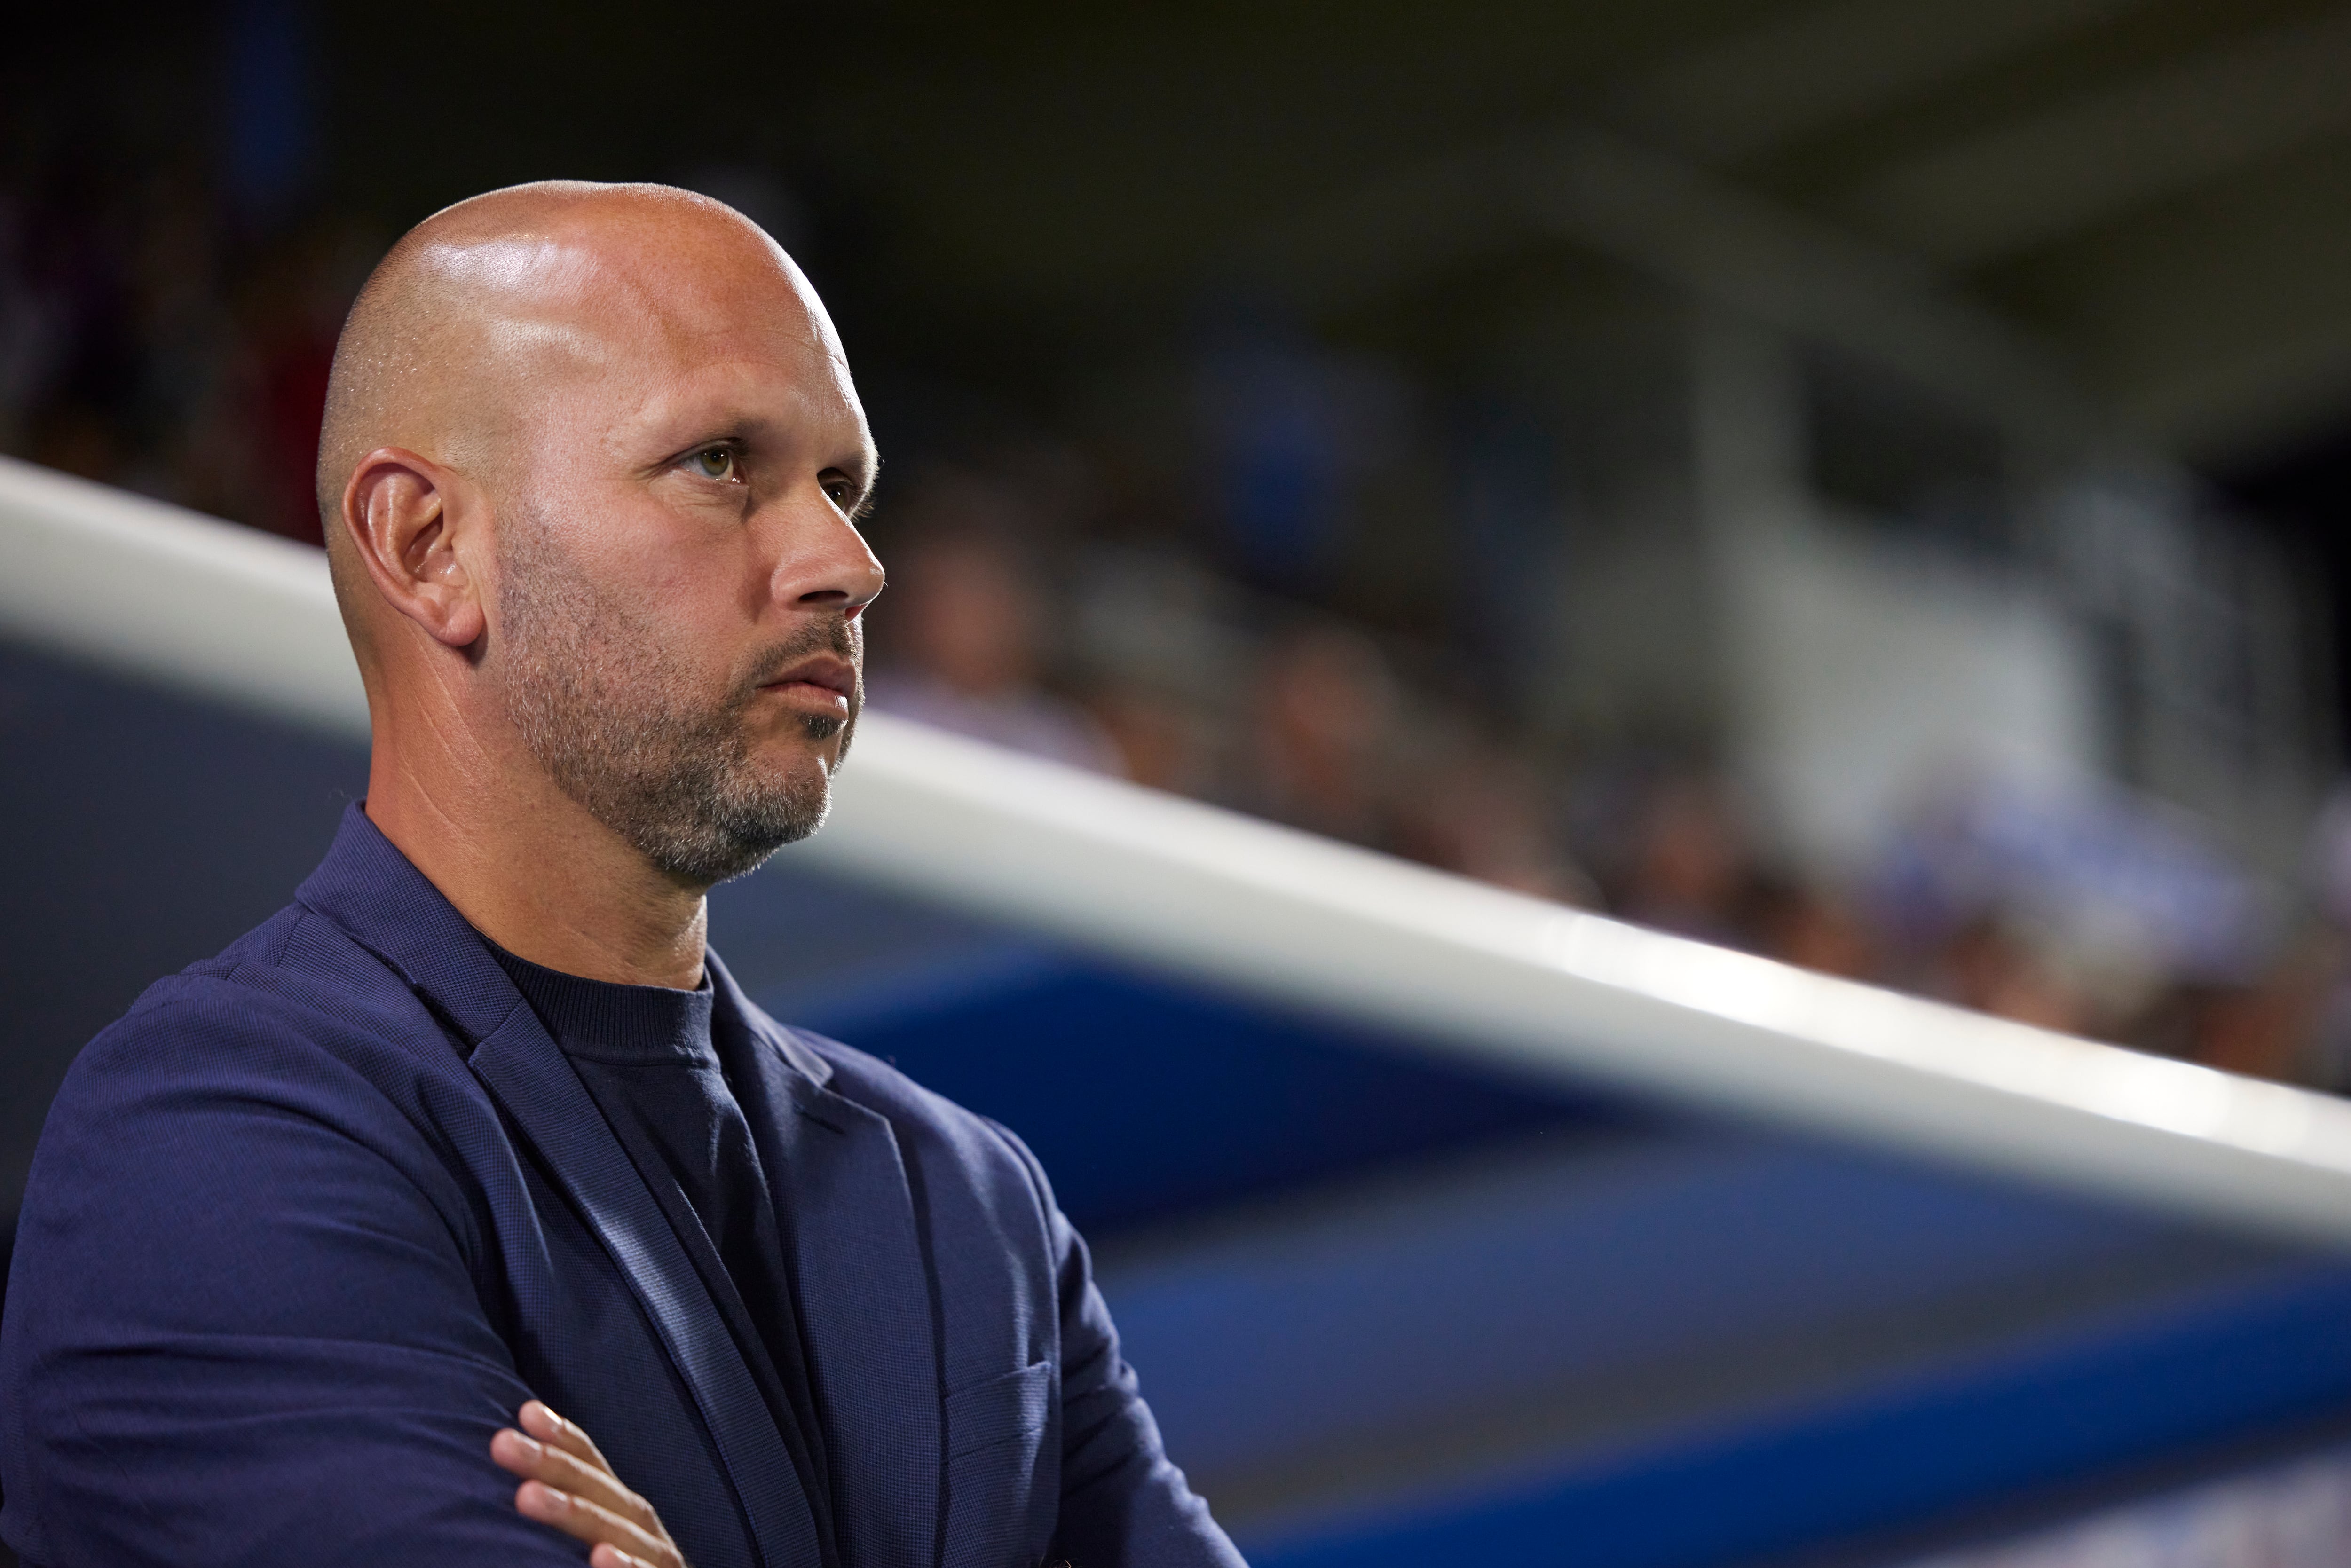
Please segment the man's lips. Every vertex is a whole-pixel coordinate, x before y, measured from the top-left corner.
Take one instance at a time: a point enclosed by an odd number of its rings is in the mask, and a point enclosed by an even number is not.
[[[832,710],[845,713],[853,700],[857,684],[854,665],[836,655],[823,654],[799,662],[762,685],[761,689],[816,700]]]

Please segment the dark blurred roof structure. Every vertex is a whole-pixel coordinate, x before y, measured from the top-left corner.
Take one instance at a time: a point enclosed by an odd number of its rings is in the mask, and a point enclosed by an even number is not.
[[[540,172],[556,125],[611,146],[763,122],[759,142],[850,191],[891,242],[867,258],[945,312],[1111,333],[1160,321],[1200,279],[1239,263],[1288,256],[1309,296],[1334,306],[1462,280],[1498,255],[1566,238],[1839,337],[1855,337],[2016,401],[2067,389],[2178,453],[2218,463],[2319,430],[2351,413],[2351,223],[2336,197],[2351,167],[2351,9],[2303,0],[1830,0],[1558,7],[1492,0],[1448,6],[1097,8],[888,5],[854,16],[734,16],[714,33],[649,43],[633,11],[584,7],[553,37],[506,7],[422,8],[474,47],[434,57],[464,113],[420,126],[401,72],[337,97],[353,156],[386,182],[496,145],[511,175]],[[683,63],[707,46],[723,88]],[[340,57],[377,47],[356,36],[333,46]]]
[[[826,216],[823,239],[852,294],[928,303],[933,319],[863,322],[867,334],[1079,351],[1169,322],[1206,278],[1311,244],[1300,287],[1332,305],[1473,275],[1480,261],[1562,237],[1998,387],[2009,400],[2051,378],[2185,456],[2231,464],[2351,418],[2351,222],[2336,197],[2351,170],[2351,10],[2317,0],[1695,0],[1567,8],[1498,0],[1436,6],[960,7],[912,0],[841,13],[755,7],[673,26],[613,3],[568,6],[560,22],[512,4],[303,7],[250,0],[230,8],[250,32],[281,23],[303,34],[318,85],[283,114],[224,111],[223,93],[252,97],[254,60],[205,80],[221,28],[193,10],[97,46],[93,19],[55,14],[20,24],[9,95],[35,120],[113,111],[161,140],[304,134],[292,120],[311,113],[328,156],[254,155],[263,174],[310,173],[395,223],[484,185],[550,173],[684,177],[716,155],[777,166]]]

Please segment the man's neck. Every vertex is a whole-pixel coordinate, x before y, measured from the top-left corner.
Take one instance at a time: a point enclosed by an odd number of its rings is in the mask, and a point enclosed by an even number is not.
[[[366,814],[475,929],[509,952],[549,969],[616,983],[693,988],[702,980],[706,915],[703,887],[677,883],[559,790],[528,760],[473,758],[468,765],[436,746],[404,748],[379,731],[371,760]]]

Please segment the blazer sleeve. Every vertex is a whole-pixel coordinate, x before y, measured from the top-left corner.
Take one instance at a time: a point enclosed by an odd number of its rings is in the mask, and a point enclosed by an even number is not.
[[[579,1546],[514,1511],[514,1481],[489,1460],[488,1441],[529,1396],[484,1309],[467,1260],[480,1237],[465,1196],[409,1096],[429,1094],[388,1045],[343,1040],[329,1051],[294,1010],[219,980],[204,993],[135,1011],[85,1049],[50,1113],[22,1212],[0,1355],[0,1462],[7,1535],[29,1563],[61,1568],[114,1565],[477,1564],[506,1568],[579,1563]]]
[[[998,1126],[1025,1165],[1041,1198],[1052,1255],[1060,1321],[1062,1451],[1059,1521],[1048,1559],[1088,1568],[1245,1568],[1245,1561],[1165,1452],[1154,1417],[1140,1393],[1137,1376],[1120,1354],[1118,1335],[1106,1303],[1092,1277],[1089,1252],[1081,1237],[1058,1208],[1040,1165],[1014,1134]]]

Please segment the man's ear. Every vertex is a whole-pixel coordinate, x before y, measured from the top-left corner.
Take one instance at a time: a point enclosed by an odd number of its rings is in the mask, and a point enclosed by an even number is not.
[[[471,647],[484,634],[486,616],[480,598],[487,584],[465,562],[479,559],[479,540],[473,537],[486,521],[479,498],[460,476],[405,448],[387,447],[370,452],[355,467],[342,497],[342,522],[366,573],[387,602],[435,640],[451,648]]]

